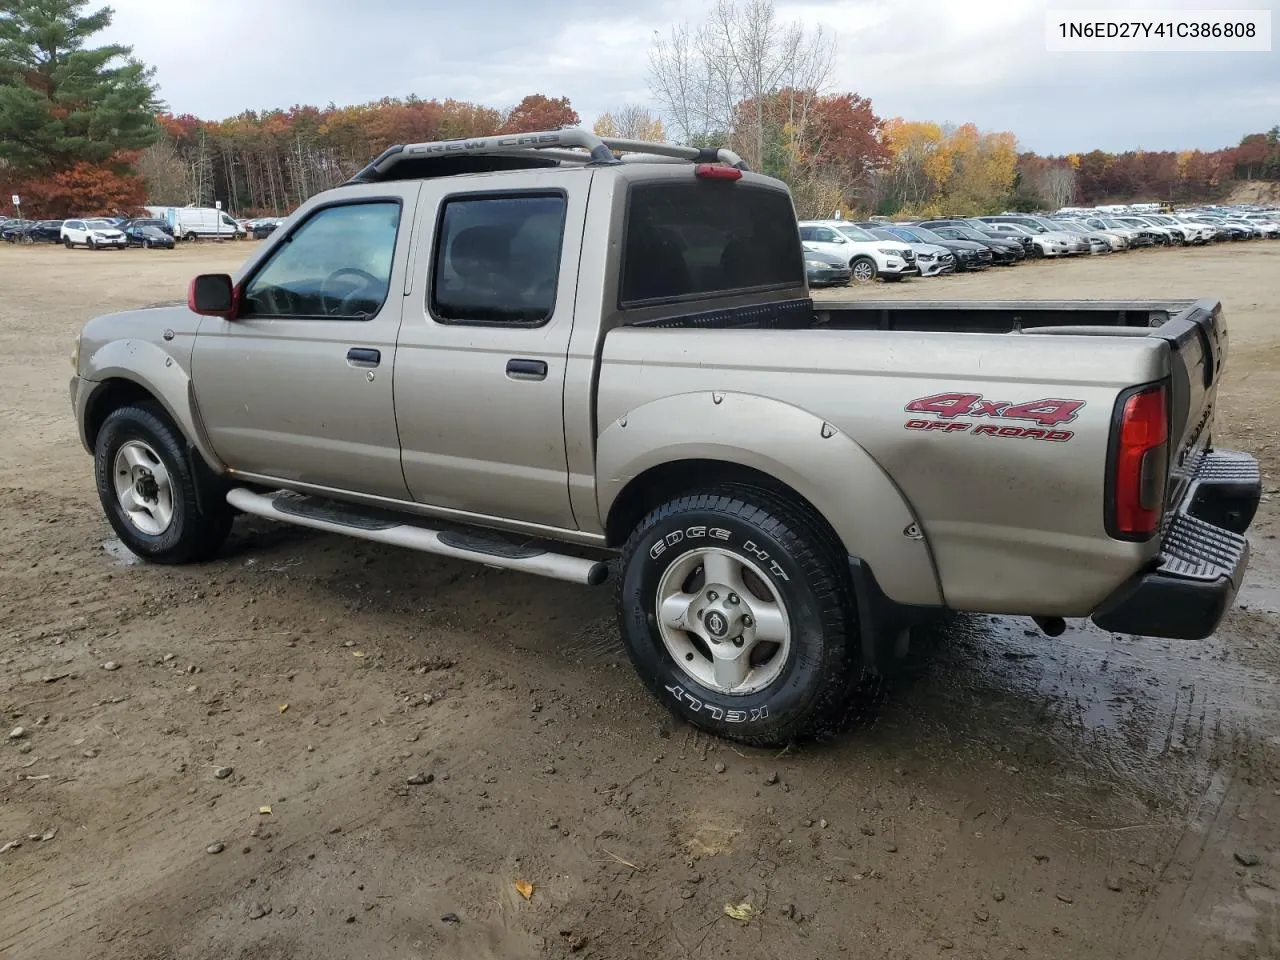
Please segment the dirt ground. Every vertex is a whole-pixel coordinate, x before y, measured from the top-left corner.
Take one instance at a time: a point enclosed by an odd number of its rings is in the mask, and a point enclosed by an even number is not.
[[[73,332],[89,315],[182,295],[191,273],[237,265],[247,243],[166,251],[95,252],[0,246],[0,909],[0,957],[10,960],[519,957],[690,958],[1256,958],[1280,956],[1280,563],[1274,495],[1262,505],[1249,580],[1220,634],[1200,644],[1113,637],[1080,622],[1052,641],[1021,620],[971,616],[925,638],[874,724],[832,744],[779,753],[733,747],[680,726],[640,688],[618,647],[609,594],[242,518],[223,557],[207,565],[170,570],[138,564],[113,541],[93,491],[91,462],[76,440],[66,389]],[[963,298],[1220,296],[1228,309],[1233,349],[1219,416],[1220,441],[1257,452],[1275,495],[1280,459],[1275,422],[1280,409],[1280,242],[1145,252],[839,292],[835,296]],[[752,910],[744,923],[724,911],[743,903]]]

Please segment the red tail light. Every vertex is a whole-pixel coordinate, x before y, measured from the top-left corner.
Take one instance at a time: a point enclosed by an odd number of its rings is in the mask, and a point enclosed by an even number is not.
[[[1167,389],[1164,385],[1142,388],[1121,400],[1113,440],[1112,473],[1112,508],[1109,526],[1111,535],[1120,539],[1139,540],[1149,538],[1158,528],[1161,520],[1169,463],[1169,421]]]
[[[695,164],[695,174],[698,178],[736,181],[742,178],[742,171],[734,167],[710,163]]]

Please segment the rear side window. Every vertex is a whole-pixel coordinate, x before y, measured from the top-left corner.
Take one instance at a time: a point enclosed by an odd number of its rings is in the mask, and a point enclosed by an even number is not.
[[[634,184],[629,193],[619,298],[620,308],[707,298],[729,293],[801,285],[805,278],[802,249],[793,208],[787,193],[735,183],[666,182]]]
[[[446,200],[439,220],[429,296],[432,316],[441,323],[525,326],[540,326],[548,321],[554,311],[567,206],[563,193],[460,197]]]

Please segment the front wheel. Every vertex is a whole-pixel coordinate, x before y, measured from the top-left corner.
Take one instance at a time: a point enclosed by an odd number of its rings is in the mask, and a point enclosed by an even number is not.
[[[867,284],[873,282],[876,278],[878,271],[875,261],[871,257],[860,256],[851,260],[850,265],[852,282],[859,284]]]
[[[779,496],[751,487],[734,485],[673,500],[651,511],[624,546],[617,596],[620,630],[631,659],[644,682],[677,716],[713,734],[755,745],[781,745],[801,737],[819,737],[838,732],[867,701],[856,694],[863,670],[847,557],[835,538],[816,517]]]
[[[216,553],[230,531],[233,513],[214,481],[196,474],[197,467],[186,457],[182,436],[163,413],[152,405],[126,406],[111,412],[99,430],[95,443],[95,478],[100,500],[108,521],[129,550],[143,558],[158,563],[183,563],[205,559]]]

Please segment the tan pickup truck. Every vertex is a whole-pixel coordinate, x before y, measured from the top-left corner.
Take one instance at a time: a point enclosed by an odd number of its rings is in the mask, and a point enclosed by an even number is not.
[[[1197,639],[1214,631],[1241,584],[1261,482],[1254,458],[1212,448],[1213,405],[1227,355],[1227,325],[1217,302],[812,302],[791,198],[782,182],[749,172],[730,151],[612,141],[576,130],[393,147],[342,187],[312,197],[234,275],[196,276],[187,301],[91,319],[77,342],[71,398],[107,518],[133,552],[175,564],[214,556],[237,512],[594,586],[615,578],[621,636],[644,682],[682,718],[724,736],[764,745],[834,731],[865,702],[865,684],[904,652],[912,624],[946,609],[1032,616],[1051,635],[1076,616],[1121,633]]]

